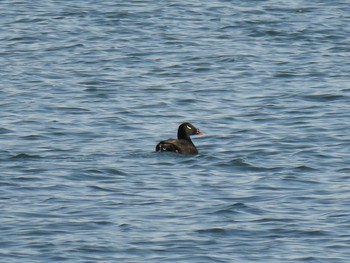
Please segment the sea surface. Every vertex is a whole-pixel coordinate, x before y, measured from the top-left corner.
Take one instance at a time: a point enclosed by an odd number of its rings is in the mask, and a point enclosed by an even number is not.
[[[344,0],[306,1],[256,0],[236,1],[221,0],[71,1],[34,1],[2,0],[0,8],[0,263],[60,262],[79,263],[107,262],[148,263],[179,262],[183,263],[276,262],[350,262],[350,4]],[[155,152],[155,145],[161,140],[176,137],[178,125],[187,120],[206,134],[192,138],[200,153],[194,156]]]

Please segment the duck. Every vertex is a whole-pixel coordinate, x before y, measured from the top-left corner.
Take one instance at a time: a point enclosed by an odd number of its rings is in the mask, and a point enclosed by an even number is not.
[[[173,152],[181,154],[188,154],[193,155],[198,154],[198,150],[197,149],[193,143],[190,137],[192,135],[199,135],[204,134],[204,133],[200,131],[200,130],[190,123],[188,122],[183,122],[178,128],[177,139],[171,139],[160,141],[156,146],[156,152]]]

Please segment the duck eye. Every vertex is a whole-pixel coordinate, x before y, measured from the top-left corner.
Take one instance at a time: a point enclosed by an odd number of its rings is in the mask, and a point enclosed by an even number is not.
[[[187,125],[187,127],[190,131],[192,128],[191,127]]]

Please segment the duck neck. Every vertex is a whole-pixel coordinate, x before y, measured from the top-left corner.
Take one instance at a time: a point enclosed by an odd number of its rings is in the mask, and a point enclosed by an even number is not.
[[[190,137],[186,132],[185,130],[179,129],[178,132],[178,137],[179,141],[181,139],[183,139],[191,141]]]

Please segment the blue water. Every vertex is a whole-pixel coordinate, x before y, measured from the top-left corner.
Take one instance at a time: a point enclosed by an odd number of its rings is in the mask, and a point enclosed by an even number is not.
[[[0,77],[0,262],[191,262],[348,262],[350,255],[350,124],[350,6],[348,1],[337,0],[317,1],[227,1],[221,0],[181,1],[31,1],[0,1]],[[159,141],[176,136],[178,124],[188,120],[207,134],[192,139],[201,153],[193,157],[169,153],[155,153],[154,148]]]

